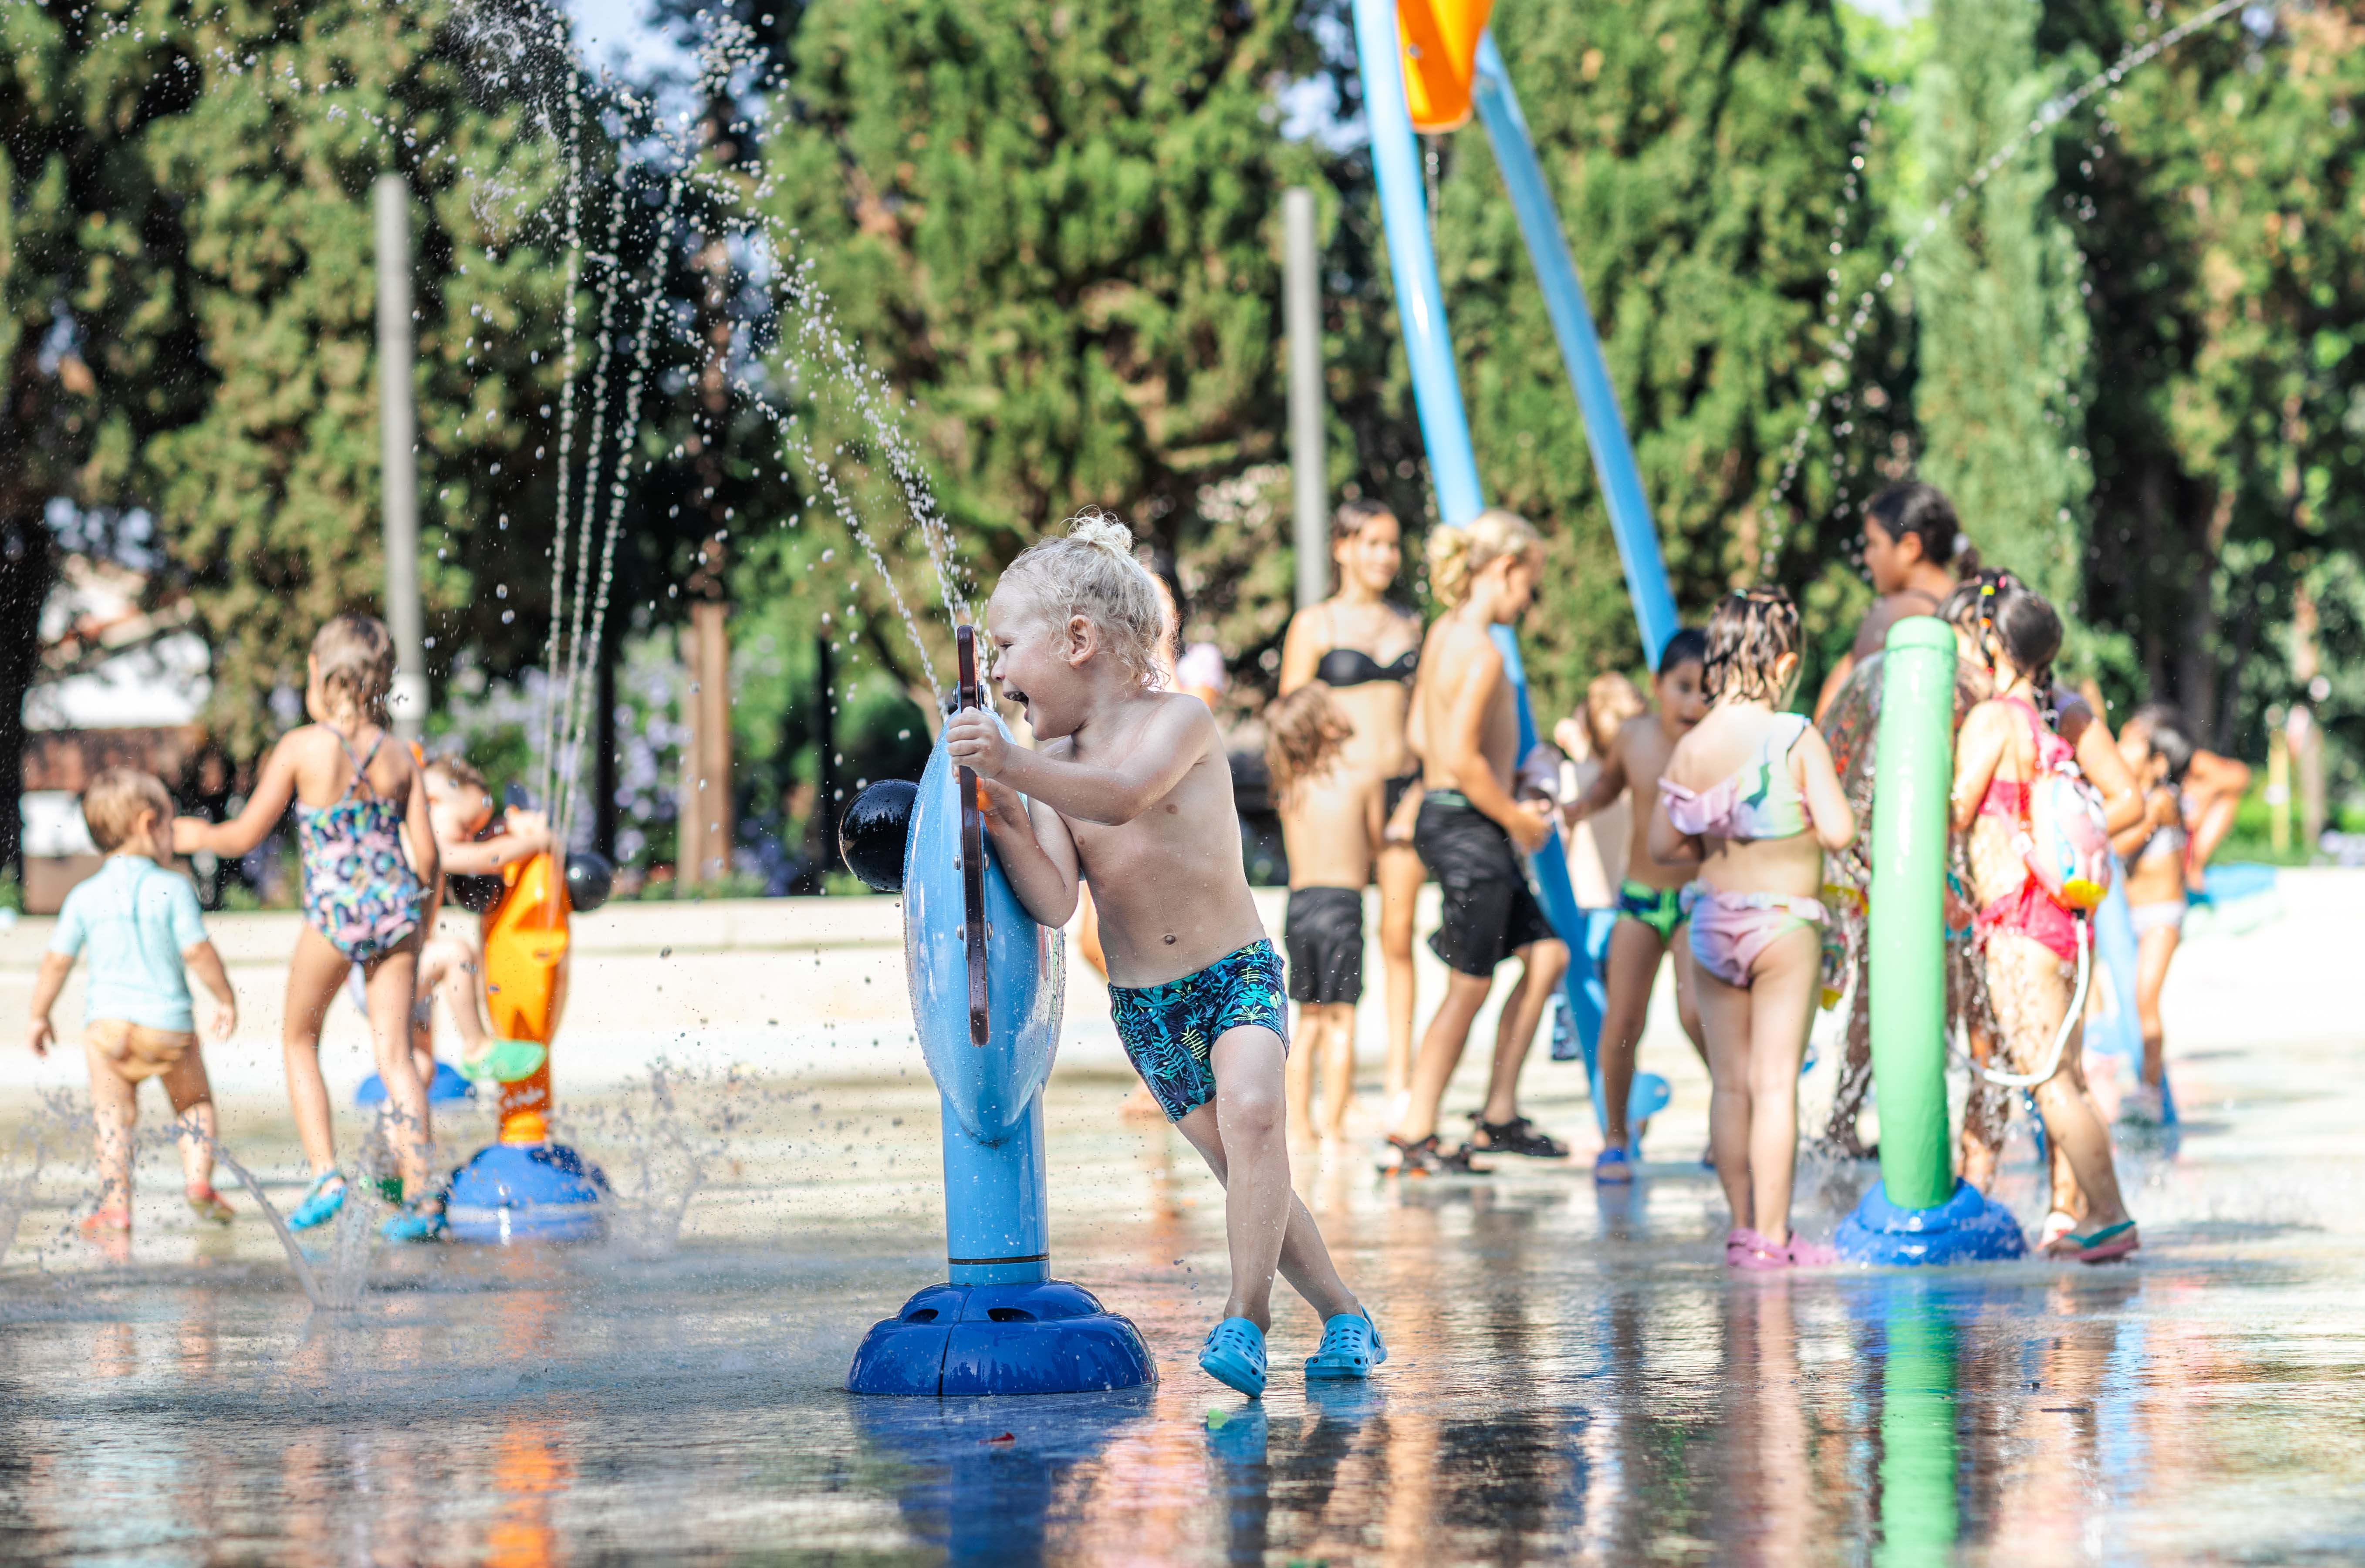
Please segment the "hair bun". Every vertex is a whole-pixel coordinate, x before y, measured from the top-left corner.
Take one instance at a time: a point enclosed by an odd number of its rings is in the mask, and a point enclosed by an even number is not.
[[[1069,537],[1078,543],[1104,549],[1130,562],[1133,558],[1135,543],[1134,535],[1128,526],[1118,518],[1093,507],[1079,514],[1071,521]]]

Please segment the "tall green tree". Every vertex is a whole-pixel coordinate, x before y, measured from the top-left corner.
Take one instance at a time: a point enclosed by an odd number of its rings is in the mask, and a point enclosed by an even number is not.
[[[2305,602],[2330,704],[2323,711],[2352,788],[2365,745],[2365,604],[2356,563],[2365,534],[2365,194],[2357,174],[2365,152],[2365,7],[2352,4],[2258,11],[2196,34],[2125,79],[2057,143],[2057,169],[2091,282],[2095,488],[2087,555],[2089,614],[2125,640],[2131,655],[2113,696],[2179,700],[2219,746],[2260,756],[2267,713],[2280,703],[2311,700],[2295,670],[2294,622]],[[2155,39],[2163,21],[2139,0],[2091,0],[2047,6],[2041,46],[2081,72]]]
[[[1834,265],[1844,313],[1878,263],[1861,241],[1878,225],[1878,207],[1862,189],[1847,200],[1857,128],[1870,88],[1850,63],[1840,22],[1827,0],[1609,0],[1584,6],[1506,6],[1493,21],[1585,284],[1681,605],[1695,612],[1727,585],[1757,580],[1766,562],[1796,587],[1815,580],[1854,527],[1844,505],[1875,487],[1900,366],[1888,319],[1877,312],[1854,355],[1851,410],[1818,427],[1805,473],[1775,508],[1768,504],[1825,358],[1841,334],[1824,323]],[[1491,495],[1544,528],[1552,562],[1542,605],[1524,633],[1542,701],[1564,709],[1596,671],[1640,663],[1633,622],[1585,436],[1541,298],[1483,130],[1473,125],[1444,146],[1437,227],[1440,263],[1482,472]],[[1853,579],[1812,601],[1832,620],[1855,602]]]
[[[793,112],[777,120],[768,149],[771,215],[796,237],[811,286],[833,301],[836,324],[910,406],[906,418],[938,487],[937,498],[983,580],[1039,533],[1087,505],[1109,508],[1171,555],[1205,532],[1200,492],[1279,453],[1284,423],[1278,323],[1279,191],[1318,174],[1316,152],[1276,135],[1275,75],[1312,70],[1315,51],[1290,6],[1197,0],[1071,5],[1060,0],[818,0],[799,25]],[[850,412],[852,382],[784,325],[805,377],[793,390],[824,457],[837,445],[883,476],[883,454]],[[915,611],[938,598],[917,529],[881,525],[880,545]],[[902,633],[867,571],[860,591],[872,655],[911,666]],[[840,571],[856,552],[824,506],[801,524],[831,536]],[[898,487],[885,480],[873,517],[897,515]]]
[[[2056,192],[2053,139],[2026,134],[2048,97],[2066,85],[2061,66],[2041,67],[2036,51],[2037,6],[1980,0],[1934,0],[1932,50],[1913,81],[1912,108],[1923,181],[1920,212],[1945,217],[1912,264],[1911,287],[1917,328],[1914,413],[1920,426],[1920,476],[1950,494],[1969,534],[1990,559],[2011,566],[2074,614],[2079,607],[2085,507],[2092,478],[2085,428],[2090,392],[2082,260]],[[1962,188],[2013,141],[2021,145],[1974,191]]]
[[[258,697],[302,680],[304,651],[319,622],[344,609],[378,609],[382,588],[371,183],[383,171],[402,174],[414,194],[416,389],[432,667],[458,644],[511,665],[539,644],[554,457],[544,407],[555,400],[563,263],[555,245],[565,157],[564,84],[572,79],[546,12],[496,1],[461,10],[436,0],[396,9],[334,0],[273,7],[137,0],[116,7],[0,7],[12,73],[0,80],[6,207],[5,357],[14,386],[5,440],[26,457],[8,465],[6,515],[37,518],[48,501],[153,513],[167,560],[155,591],[190,594],[215,655],[213,724],[236,751],[252,754],[279,723]],[[597,116],[586,119],[591,176],[608,162]]]

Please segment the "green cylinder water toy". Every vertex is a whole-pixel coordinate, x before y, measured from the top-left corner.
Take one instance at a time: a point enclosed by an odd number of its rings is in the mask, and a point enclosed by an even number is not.
[[[1934,617],[1909,617],[1892,625],[1885,647],[1875,759],[1866,968],[1882,1178],[1841,1227],[1834,1243],[1843,1255],[1866,1262],[1920,1264],[2020,1256],[2025,1244],[2011,1215],[1954,1175],[1945,1084],[1945,883],[1952,779],[1956,644],[1952,627]]]

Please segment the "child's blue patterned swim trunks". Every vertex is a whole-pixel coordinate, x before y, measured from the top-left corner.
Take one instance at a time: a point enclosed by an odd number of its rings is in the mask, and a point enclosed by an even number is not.
[[[1260,939],[1195,973],[1170,982],[1144,988],[1109,987],[1112,1019],[1129,1058],[1170,1120],[1176,1121],[1216,1097],[1211,1055],[1213,1043],[1229,1029],[1250,1025],[1267,1027],[1288,1047],[1283,963],[1268,939]]]

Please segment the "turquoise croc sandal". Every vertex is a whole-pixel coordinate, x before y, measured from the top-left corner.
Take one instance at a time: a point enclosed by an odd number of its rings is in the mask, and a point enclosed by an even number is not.
[[[342,1172],[331,1170],[314,1179],[299,1203],[286,1219],[290,1230],[304,1230],[317,1226],[333,1218],[342,1207],[347,1195],[347,1183]]]
[[[1633,1162],[1627,1149],[1622,1148],[1605,1148],[1598,1153],[1593,1168],[1593,1178],[1598,1185],[1631,1185],[1635,1181]]]
[[[440,1205],[430,1212],[407,1206],[385,1222],[380,1231],[381,1238],[390,1243],[420,1243],[439,1241],[444,1234],[446,1224],[445,1214]]]
[[[1333,1316],[1326,1321],[1324,1335],[1317,1354],[1307,1359],[1305,1371],[1308,1379],[1364,1379],[1387,1358],[1387,1349],[1365,1308],[1358,1313]]]
[[[1220,1321],[1208,1334],[1199,1359],[1202,1370],[1219,1382],[1252,1398],[1261,1397],[1267,1381],[1267,1353],[1264,1335],[1251,1321],[1233,1316]]]

